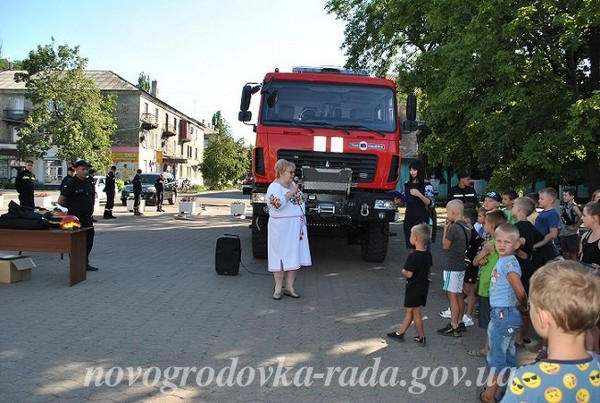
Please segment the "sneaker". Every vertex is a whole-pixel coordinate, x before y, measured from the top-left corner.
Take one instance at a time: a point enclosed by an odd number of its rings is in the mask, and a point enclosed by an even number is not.
[[[449,323],[444,327],[442,328],[437,330],[437,333],[442,334],[448,331],[453,329],[451,324]]]
[[[453,337],[457,338],[462,336],[462,333],[459,328],[453,329],[451,326],[447,331],[440,333],[440,334],[444,336]]]
[[[470,315],[465,314],[462,319],[465,326],[468,327],[474,326],[474,322],[472,318],[472,317],[468,316]]]
[[[458,325],[457,329],[459,332],[463,332],[467,330],[466,327],[465,323],[464,322],[460,322]]]
[[[423,337],[415,336],[413,340],[417,343],[421,345],[423,348],[426,344],[426,338],[424,335]]]
[[[87,265],[86,270],[87,271],[97,271],[100,270],[96,267],[89,265]]]
[[[439,315],[440,317],[448,319],[452,317],[451,316],[450,307],[449,307],[444,311],[439,312]]]
[[[387,333],[387,337],[393,339],[394,339],[400,342],[404,342],[404,334],[397,334],[394,330],[394,332]]]

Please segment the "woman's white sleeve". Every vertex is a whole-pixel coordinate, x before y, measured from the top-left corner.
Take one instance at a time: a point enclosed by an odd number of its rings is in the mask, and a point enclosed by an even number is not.
[[[272,184],[268,187],[266,198],[267,205],[269,209],[274,209],[278,210],[284,207],[288,202],[285,196],[285,189],[280,186],[276,186]]]

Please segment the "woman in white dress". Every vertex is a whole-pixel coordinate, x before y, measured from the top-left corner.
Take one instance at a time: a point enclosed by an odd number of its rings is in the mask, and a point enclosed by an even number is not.
[[[276,180],[271,183],[267,191],[267,204],[269,209],[268,234],[268,271],[273,272],[275,283],[273,298],[277,300],[281,300],[284,276],[286,277],[286,287],[283,294],[294,298],[300,298],[294,288],[294,282],[297,270],[302,266],[311,266],[311,259],[307,234],[303,195],[298,189],[298,185],[294,181],[295,165],[287,160],[281,159],[275,164]]]

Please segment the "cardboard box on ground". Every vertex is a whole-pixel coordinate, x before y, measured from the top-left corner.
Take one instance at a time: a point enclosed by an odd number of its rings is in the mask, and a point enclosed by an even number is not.
[[[28,281],[31,277],[31,269],[36,266],[32,259],[26,256],[12,255],[7,255],[3,256],[0,256],[0,283],[8,284],[20,281]]]

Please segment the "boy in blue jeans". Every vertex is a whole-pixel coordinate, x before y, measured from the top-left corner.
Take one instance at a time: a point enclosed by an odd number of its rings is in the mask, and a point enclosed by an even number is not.
[[[502,402],[536,402],[540,401],[559,402],[600,402],[600,363],[591,356],[585,349],[586,330],[595,328],[600,312],[600,278],[573,261],[551,262],[539,269],[530,279],[530,317],[536,332],[548,342],[548,357],[534,364],[525,366],[516,370],[507,386],[507,390]]]
[[[506,370],[517,366],[515,340],[522,322],[521,314],[519,309],[526,310],[527,303],[525,291],[521,282],[521,270],[515,254],[520,245],[519,239],[520,235],[517,227],[511,224],[501,224],[495,231],[495,246],[500,258],[494,267],[491,280],[490,291],[490,322],[488,326],[488,336],[490,347],[487,357],[487,364],[491,371],[491,375],[488,381],[488,386],[481,394],[479,399],[483,402],[494,402],[498,386],[498,374]]]

